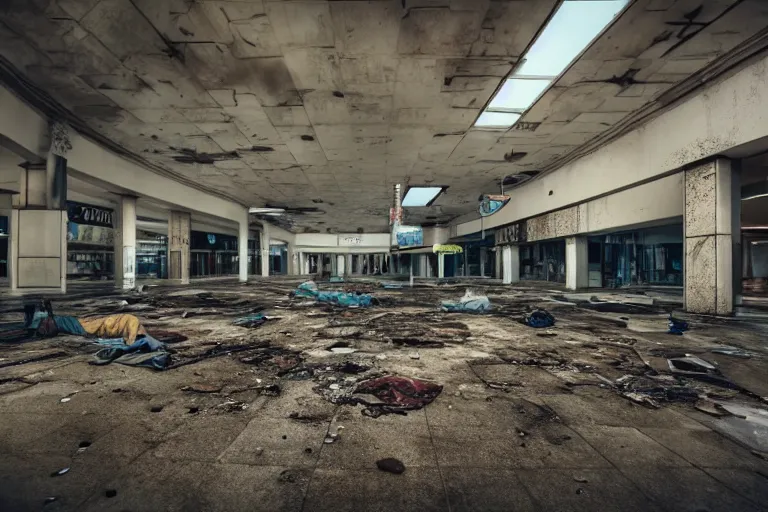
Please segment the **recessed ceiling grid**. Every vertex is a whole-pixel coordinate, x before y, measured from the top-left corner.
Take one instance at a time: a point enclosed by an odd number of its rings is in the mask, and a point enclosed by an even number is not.
[[[238,198],[244,205],[320,209],[322,216],[295,209],[289,216],[292,230],[386,232],[393,184],[450,186],[431,206],[406,211],[407,223],[442,222],[476,210],[478,195],[496,191],[501,177],[539,170],[595,137],[766,26],[768,16],[766,2],[727,0],[697,1],[637,0],[540,96],[535,82],[508,84],[515,102],[536,101],[513,127],[499,132],[473,128],[474,122],[513,68],[522,72],[527,66],[518,62],[557,7],[558,1],[420,0],[345,1],[115,0],[6,0],[0,8],[0,54],[33,81],[94,128],[134,153],[210,190]],[[505,109],[506,96],[495,96]]]

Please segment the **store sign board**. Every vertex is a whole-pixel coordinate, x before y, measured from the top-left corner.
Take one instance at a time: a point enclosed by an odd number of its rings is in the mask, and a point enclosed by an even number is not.
[[[362,244],[362,237],[358,236],[339,236],[339,246],[356,246]]]
[[[496,229],[495,234],[495,245],[501,245],[516,244],[525,242],[527,238],[527,230],[525,222],[518,223]]]
[[[395,227],[396,242],[399,247],[414,247],[423,246],[423,230],[421,226],[401,226],[399,225]]]
[[[68,217],[71,222],[85,225],[105,227],[110,228],[114,228],[113,219],[114,212],[112,209],[94,206],[82,203],[69,201],[67,204]]]

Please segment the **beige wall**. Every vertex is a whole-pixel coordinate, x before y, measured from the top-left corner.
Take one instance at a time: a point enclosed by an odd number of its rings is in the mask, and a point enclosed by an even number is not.
[[[764,57],[727,76],[705,86],[694,95],[640,127],[594,152],[552,172],[510,191],[511,200],[501,211],[485,219],[485,229],[507,224],[580,203],[672,172],[690,163],[719,154],[768,136],[768,118],[765,114],[768,103],[768,57]],[[479,219],[465,222],[461,218],[456,228],[457,235],[461,236],[481,231]],[[660,199],[655,205],[663,208],[664,204]]]

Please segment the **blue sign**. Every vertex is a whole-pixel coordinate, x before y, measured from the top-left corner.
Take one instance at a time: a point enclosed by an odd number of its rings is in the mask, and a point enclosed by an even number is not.
[[[207,239],[209,243],[209,244],[214,245],[216,242],[216,238],[215,234],[207,234]]]
[[[396,236],[398,247],[407,247],[422,246],[424,245],[423,238],[423,230],[421,226],[396,226]]]

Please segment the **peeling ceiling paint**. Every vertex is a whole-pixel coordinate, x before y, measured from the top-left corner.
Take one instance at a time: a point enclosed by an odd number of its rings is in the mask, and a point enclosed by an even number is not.
[[[406,223],[443,223],[476,209],[479,194],[497,191],[504,176],[519,176],[511,187],[592,139],[768,25],[768,5],[758,0],[667,1],[638,0],[560,79],[512,130],[504,132],[472,129],[474,120],[555,7],[556,0],[522,1],[458,0],[304,1],[164,0],[7,0],[0,5],[0,53],[23,74],[96,130],[147,161],[250,206],[277,204],[294,209],[284,223],[296,231],[386,231],[393,184],[438,184],[451,186],[430,208],[407,209]],[[322,205],[322,215],[306,209]]]

